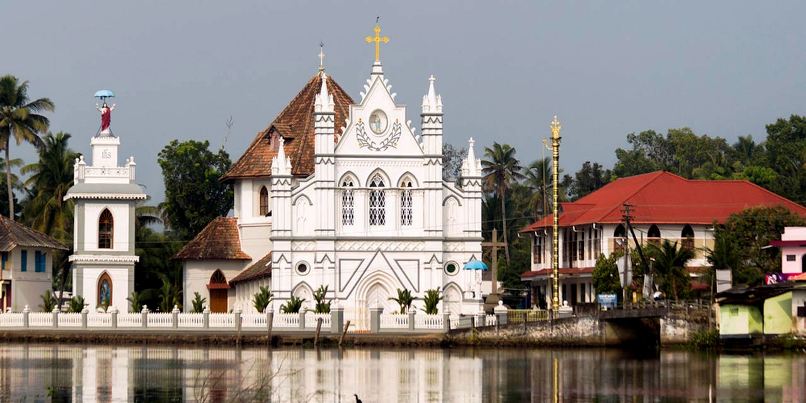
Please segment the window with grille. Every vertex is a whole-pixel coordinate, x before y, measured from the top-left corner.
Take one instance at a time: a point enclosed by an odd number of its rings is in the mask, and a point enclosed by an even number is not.
[[[98,234],[98,248],[107,249],[111,249],[113,240],[113,217],[111,213],[107,208],[101,214],[99,219]]]
[[[345,179],[341,185],[344,188],[342,192],[342,225],[346,226],[350,226],[354,225],[354,192],[352,188],[354,185],[353,179]]]
[[[411,180],[406,179],[401,184],[401,188],[402,188],[400,197],[401,211],[401,226],[411,226],[413,221],[413,211],[412,184]]]
[[[259,216],[268,216],[269,210],[269,196],[267,188],[263,186],[260,191],[259,198]]]
[[[583,231],[581,232],[576,234],[577,236],[577,242],[578,260],[585,260],[585,232]]]
[[[543,237],[535,235],[533,245],[533,262],[537,264],[543,264]]]
[[[369,224],[372,226],[382,226],[386,224],[385,215],[385,204],[386,206],[385,192],[383,188],[385,185],[382,177],[377,173],[372,179],[370,183],[369,218]]]

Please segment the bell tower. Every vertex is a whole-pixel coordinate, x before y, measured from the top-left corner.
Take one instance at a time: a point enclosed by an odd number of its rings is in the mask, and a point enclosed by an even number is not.
[[[120,138],[114,135],[110,129],[111,113],[116,106],[106,103],[115,94],[108,90],[101,90],[95,94],[102,104],[95,106],[101,114],[101,128],[90,141],[92,159],[88,164],[83,155],[76,159],[74,167],[74,184],[67,192],[65,200],[71,199],[75,201],[74,220],[74,253],[69,257],[73,270],[73,295],[83,296],[89,310],[112,307],[122,312],[129,312],[129,304],[126,299],[134,290],[134,265],[139,259],[135,252],[135,207],[148,197],[136,182],[136,164],[133,156],[126,159],[122,166],[118,166],[118,153]]]

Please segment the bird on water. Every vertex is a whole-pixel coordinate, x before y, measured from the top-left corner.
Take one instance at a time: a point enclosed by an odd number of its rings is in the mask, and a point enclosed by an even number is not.
[[[357,403],[363,403],[361,399],[359,398],[357,394],[354,394],[354,395],[356,402]]]

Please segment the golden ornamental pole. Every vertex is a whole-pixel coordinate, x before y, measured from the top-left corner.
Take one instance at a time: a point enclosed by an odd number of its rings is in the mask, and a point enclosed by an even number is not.
[[[552,238],[552,308],[556,315],[560,306],[559,293],[559,205],[558,201],[559,197],[559,161],[560,133],[561,125],[555,114],[550,126],[552,134],[551,142],[552,144],[552,166],[553,204],[552,209],[553,213]]]

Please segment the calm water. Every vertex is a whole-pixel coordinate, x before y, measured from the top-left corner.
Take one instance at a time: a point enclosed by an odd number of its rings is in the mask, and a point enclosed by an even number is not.
[[[127,347],[84,345],[4,344],[0,349],[0,401],[85,401],[297,401],[354,402],[354,392],[365,402],[488,401],[741,401],[806,401],[806,355],[726,355],[712,356],[688,352],[666,351],[657,356],[635,356],[614,350],[559,350],[513,349],[508,350],[372,349],[320,350],[307,349],[223,348]]]

